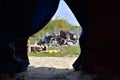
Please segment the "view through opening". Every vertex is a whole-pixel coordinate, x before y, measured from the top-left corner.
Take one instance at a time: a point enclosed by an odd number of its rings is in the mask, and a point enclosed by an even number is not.
[[[60,0],[60,3],[57,11],[53,17],[50,21],[45,27],[35,34],[30,37],[28,43],[28,53],[30,61],[29,71],[30,75],[34,78],[44,78],[39,80],[45,80],[44,77],[45,78],[53,76],[57,74],[58,75],[59,75],[71,72],[72,70],[72,65],[74,61],[75,61],[77,57],[80,53],[79,40],[78,42],[79,36],[80,34],[82,29],[80,25],[71,11],[67,5],[63,0]]]

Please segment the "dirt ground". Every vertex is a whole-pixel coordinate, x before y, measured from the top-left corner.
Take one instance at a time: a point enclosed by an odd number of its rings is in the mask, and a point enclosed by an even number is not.
[[[29,57],[30,63],[28,70],[29,75],[30,79],[31,80],[79,80],[79,74],[73,71],[72,65],[74,61],[75,61],[77,57]]]
[[[86,73],[79,71],[75,72],[72,67],[73,62],[75,61],[77,57],[29,57],[30,62],[31,64],[29,65],[28,72],[29,79],[27,80],[120,80],[120,77],[118,76],[108,75],[104,75],[104,74],[100,76],[101,75],[94,74],[94,75]]]

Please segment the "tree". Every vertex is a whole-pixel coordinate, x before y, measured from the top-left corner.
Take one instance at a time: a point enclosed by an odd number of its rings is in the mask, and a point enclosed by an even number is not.
[[[66,20],[62,19],[58,19],[58,18],[54,20],[52,20],[46,25],[44,25],[46,26],[42,28],[38,33],[34,34],[34,37],[32,38],[37,38],[35,37],[39,38],[39,37],[43,39],[46,34],[46,33],[50,33],[48,34],[53,33],[61,31],[59,30],[70,31],[79,33],[81,29],[81,27],[79,26],[69,24]]]

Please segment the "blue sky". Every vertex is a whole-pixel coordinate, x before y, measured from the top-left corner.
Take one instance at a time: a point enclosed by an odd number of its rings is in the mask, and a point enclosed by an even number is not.
[[[67,5],[63,0],[60,0],[60,3],[58,9],[52,19],[53,20],[57,18],[62,19],[64,19],[68,21],[69,24],[70,22],[70,24],[79,26],[80,25],[71,11]]]

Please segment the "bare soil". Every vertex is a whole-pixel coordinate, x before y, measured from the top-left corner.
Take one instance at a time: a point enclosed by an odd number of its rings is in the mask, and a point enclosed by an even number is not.
[[[31,80],[79,80],[79,74],[75,72],[74,71],[72,67],[73,62],[75,61],[77,57],[29,57],[30,63],[28,70],[29,75],[30,79]]]

